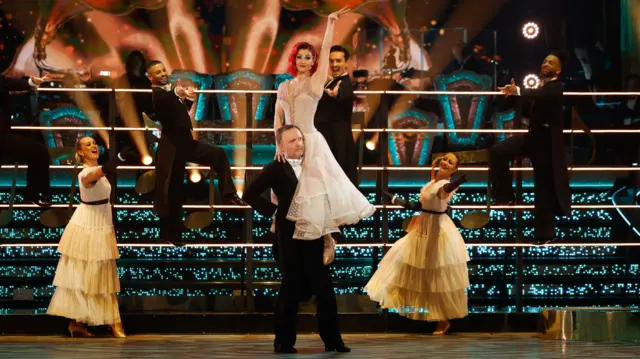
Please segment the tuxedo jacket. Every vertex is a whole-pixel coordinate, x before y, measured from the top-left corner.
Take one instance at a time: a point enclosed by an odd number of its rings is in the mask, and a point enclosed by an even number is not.
[[[0,75],[0,134],[10,129],[11,123],[11,115],[9,111],[10,96],[9,91],[31,91],[32,89],[28,79],[14,79]]]
[[[567,215],[570,211],[571,203],[569,181],[565,156],[563,126],[563,86],[561,80],[553,80],[536,89],[521,89],[521,96],[511,96],[513,101],[517,101],[517,112],[529,112],[529,137],[534,145],[539,137],[549,133],[551,137],[552,148],[548,149],[551,153],[556,196],[560,209],[559,215]]]
[[[293,169],[288,162],[284,162],[273,161],[264,167],[257,177],[253,179],[245,189],[243,199],[255,210],[265,217],[270,218],[275,212],[275,217],[278,255],[281,261],[286,259],[286,255],[294,255],[287,252],[287,243],[293,241],[293,237],[295,226],[295,222],[289,221],[286,217],[291,203],[293,199],[298,182],[297,178]],[[269,190],[273,191],[278,200],[277,205],[261,195]]]
[[[182,103],[173,90],[168,91],[158,87],[153,87],[152,92],[153,107],[156,114],[154,119],[160,122],[163,129],[156,156],[156,177],[154,211],[162,218],[168,216],[170,210],[169,201],[170,182],[172,175],[184,175],[184,168],[180,174],[172,174],[175,169],[174,162],[179,161],[186,164],[186,152],[193,146],[192,125],[188,109],[189,102]]]
[[[343,76],[335,78],[328,83],[324,88],[333,90],[340,81],[340,85],[337,97],[335,98],[325,93],[324,92],[320,100],[315,114],[314,121],[316,125],[323,123],[340,122],[347,122],[350,126],[353,109],[353,103],[355,98],[351,81],[347,73]]]
[[[162,129],[162,137],[168,136],[176,146],[183,145],[192,141],[193,139],[191,132],[192,128],[191,118],[189,114],[189,102],[180,100],[173,90],[167,91],[162,88],[157,87],[153,87],[152,91],[153,95],[153,107],[156,115],[154,119],[160,122]]]

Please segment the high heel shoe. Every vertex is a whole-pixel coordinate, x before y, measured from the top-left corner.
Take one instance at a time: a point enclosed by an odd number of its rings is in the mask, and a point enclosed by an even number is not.
[[[117,323],[109,326],[111,329],[113,336],[117,338],[126,338],[126,335],[122,327],[122,323],[120,322]]]
[[[90,333],[84,324],[79,323],[75,321],[71,321],[69,324],[68,329],[69,333],[72,338],[73,338],[75,334],[77,337],[92,337],[95,335],[91,333]]]
[[[446,334],[450,328],[450,323],[447,323],[445,327],[443,329],[434,331],[433,334],[433,335],[442,336]]]

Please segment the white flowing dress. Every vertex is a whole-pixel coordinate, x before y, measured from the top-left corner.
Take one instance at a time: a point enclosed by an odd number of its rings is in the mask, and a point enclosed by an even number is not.
[[[58,252],[62,254],[57,267],[53,283],[56,288],[48,309],[47,314],[65,317],[94,326],[115,324],[121,321],[116,293],[120,291],[120,284],[115,260],[119,257],[112,217],[111,203],[100,205],[79,204],[64,231],[58,247]],[[104,177],[100,178],[93,187],[87,188],[82,185],[82,179],[99,167],[85,167],[79,174],[80,194],[83,201],[88,202],[109,198],[111,190],[110,182]]]
[[[382,308],[394,309],[401,315],[415,320],[438,321],[465,317],[468,313],[466,289],[469,285],[467,263],[470,259],[463,239],[450,217],[446,214],[432,214],[424,212],[417,216],[413,217],[407,229],[408,234],[396,242],[379,263],[379,267],[364,289],[373,300],[379,302]],[[445,211],[449,201],[455,192],[450,193],[446,199],[439,199],[436,192],[450,181],[442,180],[437,182],[432,181],[421,189],[419,200],[423,209],[440,212]]]
[[[294,79],[280,84],[277,97],[277,105],[282,107],[285,118],[275,120],[298,126],[304,135],[305,149],[302,169],[294,197],[286,218],[296,223],[294,235],[294,239],[314,240],[330,233],[339,232],[338,226],[358,223],[361,219],[371,216],[375,212],[375,208],[348,178],[334,157],[324,137],[314,126],[315,113],[320,99],[324,91],[324,85],[329,64],[329,50],[332,43],[333,23],[329,21],[319,57],[319,65],[317,70],[312,76],[300,81]]]

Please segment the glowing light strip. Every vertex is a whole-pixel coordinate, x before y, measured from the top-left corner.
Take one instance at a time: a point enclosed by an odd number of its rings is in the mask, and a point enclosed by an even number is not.
[[[640,236],[640,232],[636,227],[636,226],[632,224],[625,214],[622,212],[620,208],[616,208],[617,211],[622,218],[627,224],[634,231],[637,236]],[[625,186],[615,192],[611,197],[611,198],[613,205],[617,205],[615,198],[615,197],[619,192],[623,190],[627,191],[627,187]]]
[[[386,94],[401,95],[409,94],[414,95],[458,95],[463,96],[461,95],[470,96],[468,95],[477,96],[484,96],[505,95],[499,91],[384,91]]]
[[[205,93],[217,94],[234,93],[241,94],[245,93],[270,94],[277,94],[277,90],[195,90],[194,93]]]
[[[640,209],[640,205],[620,205],[598,204],[591,204],[589,205],[571,205],[572,209],[588,210],[595,209]],[[216,205],[212,206],[206,205],[184,205],[183,208],[188,209],[247,209],[251,208],[250,206],[234,205]],[[153,208],[153,204],[114,204],[113,207],[123,209],[149,209]],[[490,209],[496,210],[519,209],[533,209],[535,205],[497,205],[495,206],[490,206]],[[452,205],[451,208],[455,210],[479,210],[486,209],[487,205]],[[378,209],[401,209],[404,207],[397,205],[373,205]],[[34,204],[14,204],[14,208],[42,208]],[[66,208],[69,204],[53,204],[50,208]],[[9,204],[0,204],[0,208],[8,208]],[[74,208],[80,204],[73,204]]]
[[[640,167],[635,166],[631,167],[627,166],[613,167],[592,167],[586,166],[584,167],[567,167],[567,171],[586,172],[608,172],[631,171],[640,171]],[[363,166],[357,168],[364,171],[379,171],[383,170],[394,171],[431,171],[432,167],[428,166],[423,167],[409,166]],[[117,166],[118,170],[154,170],[155,166],[134,165],[128,166]],[[488,167],[468,167],[462,166],[458,169],[462,171],[477,172],[488,171]],[[231,170],[262,170],[264,166],[231,166]],[[533,171],[533,167],[512,167],[509,171],[520,172],[528,172]],[[184,166],[188,170],[211,170],[210,166]],[[75,166],[69,165],[50,165],[49,169],[71,169]],[[1,165],[0,169],[13,169],[17,166],[11,165]],[[18,169],[27,169],[28,165],[18,165]]]
[[[469,95],[484,96],[505,95],[499,91],[405,91],[379,90],[377,91],[354,91],[354,94],[389,94],[402,95],[406,94],[417,95]],[[103,88],[38,88],[38,91],[47,92],[109,92],[113,91],[118,92],[152,92],[152,89],[125,89]],[[640,96],[640,92],[564,92],[563,95],[568,96]],[[195,90],[194,93],[211,93],[215,94],[220,93],[241,93],[276,94],[277,90]]]
[[[88,127],[74,126],[52,126],[48,127],[44,126],[11,126],[11,129],[18,130],[35,130],[50,131],[54,130],[59,131],[65,130],[74,131],[108,131],[112,129],[111,127],[94,127],[86,126]]]
[[[543,246],[527,243],[465,243],[466,247],[485,247],[504,248],[523,247],[527,248],[534,247],[640,247],[640,243],[629,243],[614,242],[610,243],[551,243]],[[271,247],[273,244],[254,244],[238,243],[234,244],[214,243],[209,244],[188,244],[183,247],[188,248],[260,248]],[[0,247],[15,248],[52,247],[58,247],[59,243],[27,243],[23,244],[11,243],[9,244],[0,244]],[[393,247],[393,243],[363,243],[361,244],[337,244],[336,247],[353,248],[389,247]],[[118,243],[118,247],[144,248],[163,247],[175,247],[165,243],[151,244],[126,244]]]
[[[37,91],[42,92],[111,92],[115,90],[111,88],[110,88],[38,88]]]
[[[152,93],[152,89],[114,89],[116,93],[117,92],[122,92],[143,93]]]
[[[352,132],[379,133],[480,133],[528,133],[528,129],[431,129],[352,129]],[[63,130],[76,131],[80,130],[93,131],[103,130],[107,131],[111,130],[120,131],[148,131],[159,130],[154,128],[140,127],[99,127],[57,126],[11,126],[11,129],[20,130],[38,130],[42,131],[55,130],[61,131]],[[273,132],[272,128],[196,128],[192,131],[199,132]],[[616,133],[621,134],[629,134],[640,133],[640,129],[593,129],[588,132],[596,134],[612,134]],[[566,134],[576,134],[587,133],[586,131],[575,129],[562,130]]]

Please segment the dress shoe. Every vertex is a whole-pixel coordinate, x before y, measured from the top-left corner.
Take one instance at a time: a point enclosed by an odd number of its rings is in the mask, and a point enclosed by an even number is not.
[[[86,325],[83,323],[75,322],[77,321],[73,320],[69,323],[68,329],[69,333],[72,338],[77,337],[92,337],[95,335],[88,331]]]
[[[539,238],[534,238],[534,240],[530,243],[534,245],[542,246],[553,243],[553,242],[557,241],[557,237],[537,237]]]
[[[297,350],[292,346],[283,346],[279,344],[275,344],[274,347],[274,351],[277,353],[297,353]]]
[[[440,336],[446,335],[451,326],[449,321],[445,321],[447,322],[439,322],[437,327],[435,331],[434,330],[433,335]]]
[[[25,201],[36,205],[40,207],[49,207],[52,205],[51,201],[39,196],[34,196],[32,197],[27,197],[26,196]]]
[[[515,204],[516,203],[515,199],[493,199],[491,203],[491,206],[511,206]]]
[[[178,248],[183,247],[188,244],[186,241],[182,240],[173,240],[171,241],[167,240],[165,242]]]
[[[245,202],[235,194],[223,198],[224,203],[228,205],[234,205],[245,206],[248,204]]]
[[[159,237],[160,241],[165,242],[176,247],[182,247],[188,243],[182,239],[182,234],[180,231],[172,230],[161,229]]]
[[[328,352],[333,352],[346,353],[351,352],[351,349],[350,348],[345,346],[342,344],[343,345],[333,346],[325,346],[325,351]]]
[[[110,328],[113,336],[117,338],[126,338],[126,335],[123,329],[121,321],[112,325],[109,325]]]

